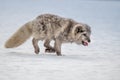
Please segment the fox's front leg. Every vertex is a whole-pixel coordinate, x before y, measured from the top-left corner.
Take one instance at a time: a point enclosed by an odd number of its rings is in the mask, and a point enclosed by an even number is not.
[[[61,41],[59,39],[55,39],[55,42],[54,47],[57,54],[57,56],[62,56],[61,51]]]
[[[55,52],[55,50],[50,44],[50,40],[48,39],[46,39],[44,45],[46,47],[45,52],[52,53],[50,52]]]
[[[40,40],[33,38],[32,41],[33,46],[36,54],[38,54],[40,50],[39,51],[38,41]]]

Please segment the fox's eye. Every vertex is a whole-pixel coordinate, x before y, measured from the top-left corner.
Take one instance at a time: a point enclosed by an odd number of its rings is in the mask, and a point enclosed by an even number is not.
[[[85,36],[86,36],[86,34],[82,34]]]

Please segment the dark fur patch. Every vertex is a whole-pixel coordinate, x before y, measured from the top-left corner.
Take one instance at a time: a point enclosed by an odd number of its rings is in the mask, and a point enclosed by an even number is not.
[[[69,34],[72,29],[73,26],[72,25],[71,21],[69,21],[69,24],[65,31],[66,31],[66,34]]]

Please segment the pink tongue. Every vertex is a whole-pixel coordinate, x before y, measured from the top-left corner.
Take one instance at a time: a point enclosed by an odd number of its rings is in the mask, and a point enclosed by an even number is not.
[[[84,42],[84,46],[88,46],[88,42]]]

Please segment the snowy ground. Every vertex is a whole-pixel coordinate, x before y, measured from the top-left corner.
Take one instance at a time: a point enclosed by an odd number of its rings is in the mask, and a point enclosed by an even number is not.
[[[35,80],[33,79],[40,80],[120,80],[120,31],[120,2],[118,1],[84,1],[74,0],[76,1],[68,0],[59,0],[51,0],[51,4],[49,0],[15,0],[5,0],[0,2],[0,55],[0,80]],[[32,46],[31,39],[30,39],[24,44],[17,48],[11,49],[5,49],[4,46],[5,41],[22,25],[28,21],[33,19],[38,15],[42,13],[52,13],[75,19],[75,20],[84,22],[88,24],[92,27],[92,34],[91,38],[92,40],[91,44],[87,47],[81,46],[74,44],[63,44],[62,49],[62,54],[65,56],[56,56],[53,52],[53,54],[44,53],[44,51],[43,42],[39,42],[39,45],[41,49],[41,51],[39,55],[34,54],[34,51]]]

